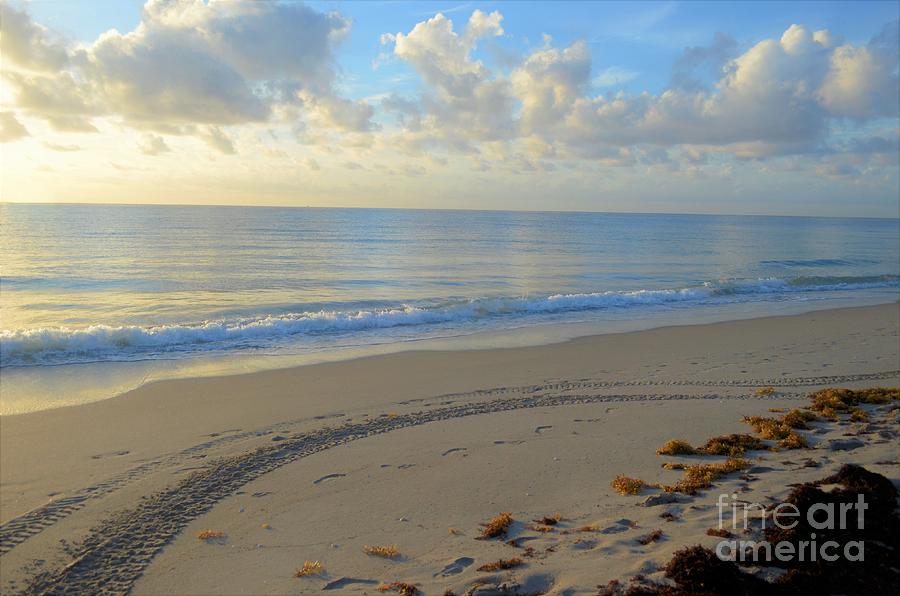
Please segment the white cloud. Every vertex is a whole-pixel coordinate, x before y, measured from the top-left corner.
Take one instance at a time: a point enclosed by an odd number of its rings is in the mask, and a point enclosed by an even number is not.
[[[594,87],[611,87],[620,85],[636,79],[641,73],[619,66],[611,66],[600,72],[591,82]]]
[[[633,80],[638,74],[619,66],[607,66],[592,80],[592,58],[588,45],[579,40],[566,47],[553,47],[549,37],[507,74],[491,72],[471,54],[481,37],[501,34],[502,16],[474,12],[462,33],[455,32],[452,21],[439,14],[414,26],[409,33],[388,34],[382,41],[394,44],[394,56],[411,64],[426,87],[421,98],[387,97],[381,107],[396,114],[401,132],[388,138],[388,144],[407,153],[422,153],[440,147],[456,152],[480,154],[475,163],[483,170],[488,160],[522,172],[541,160],[587,159],[608,167],[641,164],[676,171],[684,161],[686,174],[700,177],[710,155],[730,155],[741,160],[775,158],[788,155],[820,156],[829,151],[828,140],[834,122],[849,116],[861,121],[897,114],[898,90],[896,25],[890,26],[865,47],[841,45],[840,38],[826,31],[811,31],[800,25],[789,26],[779,38],[761,40],[739,53],[737,41],[725,34],[716,34],[709,46],[687,48],[674,66],[670,87],[658,93],[592,95],[592,90]],[[670,153],[665,148],[684,148]]]
[[[154,156],[164,153],[170,152],[171,150],[165,141],[163,137],[151,134],[146,134],[138,144],[138,149],[144,154]]]
[[[511,79],[515,94],[522,104],[521,117],[522,129],[525,134],[541,133],[551,136],[556,128],[563,124],[563,120],[570,114],[575,104],[584,94],[588,85],[591,69],[591,58],[587,45],[582,41],[577,41],[568,48],[560,49],[548,47],[532,53],[519,68],[513,71]]]
[[[419,23],[407,34],[402,33],[390,34],[382,37],[382,43],[393,43],[395,56],[411,64],[426,82],[448,96],[471,96],[476,86],[488,76],[487,70],[481,62],[470,58],[470,54],[480,38],[503,34],[500,24],[502,17],[497,11],[488,15],[476,9],[472,14],[464,34],[460,36],[453,29],[453,22],[440,13],[430,19]]]
[[[867,47],[854,47],[848,44],[836,48],[830,58],[830,69],[818,93],[821,102],[832,115],[863,119],[880,116],[895,117],[900,113],[900,79],[898,73],[900,62],[898,34],[898,23],[894,22],[886,27]]]
[[[68,62],[68,56],[63,45],[44,27],[33,22],[26,12],[17,10],[6,1],[2,0],[0,4],[0,23],[2,23],[2,35],[0,35],[0,50],[5,60],[12,61],[27,69],[39,71],[55,71],[65,67]]]
[[[205,129],[200,135],[202,139],[206,142],[208,146],[226,155],[232,155],[237,153],[233,142],[219,127],[211,126]]]
[[[418,152],[436,144],[447,145],[464,152],[476,151],[473,143],[514,137],[516,133],[513,118],[514,105],[508,82],[502,78],[495,78],[483,63],[470,55],[482,38],[503,35],[502,16],[497,12],[487,14],[477,10],[472,14],[462,35],[454,31],[452,21],[441,14],[417,24],[408,34],[400,33],[383,36],[383,41],[394,44],[394,55],[412,66],[428,86],[428,93],[420,99],[420,107],[412,107],[408,100],[394,97],[382,104],[386,107],[398,109],[401,120],[410,127],[392,140],[394,146],[406,152]]]
[[[9,111],[0,112],[0,142],[9,142],[30,136],[27,130],[17,119],[14,113]]]
[[[300,3],[284,3],[267,0],[250,1],[149,0],[143,10],[141,23],[127,34],[112,30],[80,48],[52,39],[47,30],[32,22],[28,14],[16,11],[3,2],[4,32],[2,38],[4,58],[9,58],[12,68],[4,64],[4,75],[17,93],[16,105],[32,116],[45,118],[58,130],[94,130],[91,118],[113,116],[136,128],[217,138],[200,125],[219,126],[266,122],[280,103],[299,104],[299,93],[329,107],[323,125],[361,129],[372,110],[339,98],[334,91],[336,72],[333,49],[348,33],[350,21],[334,12],[320,13]],[[226,144],[215,139],[217,148],[226,148]]]
[[[600,62],[583,39],[557,48],[549,37],[525,54],[492,59],[515,47],[501,12],[473,11],[455,22],[440,12],[401,32],[383,34],[380,63],[391,60],[390,76],[418,77],[421,92],[397,94],[414,83],[385,78],[377,89],[335,63],[335,47],[349,34],[350,20],[334,12],[320,12],[300,3],[275,1],[149,0],[137,27],[127,32],[109,31],[92,41],[77,46],[31,20],[28,14],[0,0],[3,17],[3,77],[10,99],[0,113],[0,142],[46,132],[42,119],[55,131],[99,133],[78,139],[88,155],[108,135],[124,134],[146,156],[172,151],[163,136],[191,135],[223,155],[242,150],[242,161],[271,160],[313,171],[321,158],[327,174],[358,166],[370,174],[388,170],[397,174],[422,174],[420,161],[431,175],[462,166],[497,173],[545,172],[555,177],[616,167],[697,177],[728,168],[788,160],[831,177],[867,173],[869,167],[897,168],[897,130],[885,132],[883,120],[900,116],[898,26],[892,23],[867,44],[849,44],[833,33],[793,25],[769,38],[740,44],[727,34],[717,33],[707,46],[688,47],[673,65],[668,85],[659,92],[627,93],[618,89],[640,75],[626,66]],[[69,145],[40,138],[25,146],[55,150]],[[365,99],[338,92],[353,88],[352,80]]]
[[[81,150],[81,147],[76,145],[69,145],[50,142],[44,142],[43,145],[47,148],[53,151],[62,152],[72,152]]]
[[[86,88],[66,72],[55,74],[38,74],[4,70],[3,76],[15,92],[15,106],[28,114],[46,119],[55,130],[67,132],[97,132],[97,128],[91,123],[91,117],[100,113],[99,107],[94,103]]]

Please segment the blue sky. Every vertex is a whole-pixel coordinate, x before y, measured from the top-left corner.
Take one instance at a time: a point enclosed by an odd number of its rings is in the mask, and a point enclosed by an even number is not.
[[[668,83],[671,67],[686,47],[707,45],[718,31],[728,33],[746,48],[764,37],[777,37],[792,24],[801,23],[812,29],[828,29],[840,32],[849,42],[864,43],[887,23],[898,18],[898,4],[893,2],[661,2],[657,3],[635,2],[390,2],[311,2],[313,6],[350,15],[354,22],[353,35],[339,51],[340,61],[348,72],[360,73],[360,87],[377,89],[379,78],[396,73],[412,74],[412,69],[401,63],[388,65],[379,72],[366,69],[381,50],[379,40],[381,33],[407,31],[424,18],[439,12],[463,22],[475,8],[488,13],[497,10],[504,14],[504,28],[510,33],[492,43],[511,53],[523,54],[542,44],[542,34],[550,34],[557,45],[566,46],[579,39],[587,40],[593,53],[595,75],[610,67],[620,67],[637,74],[635,78],[612,88],[635,92],[659,92]],[[475,54],[488,64],[496,64],[490,51],[482,48]],[[415,86],[415,77],[409,75],[409,87]]]
[[[353,20],[352,34],[337,50],[338,61],[349,80],[345,84],[349,92],[358,97],[383,92],[383,80],[403,76],[397,92],[415,92],[419,86],[410,66],[397,62],[384,64],[375,71],[370,66],[384,50],[379,40],[382,34],[410,30],[416,23],[439,12],[463,22],[475,8],[487,13],[497,10],[504,14],[504,25],[510,34],[491,43],[512,54],[524,54],[542,43],[542,36],[549,33],[559,45],[568,45],[579,39],[587,40],[593,50],[595,75],[616,66],[634,75],[612,89],[659,92],[669,81],[671,67],[686,47],[707,45],[717,32],[726,32],[745,48],[765,37],[777,37],[792,24],[801,23],[810,28],[838,31],[848,42],[862,44],[887,23],[900,17],[899,3],[889,1],[863,2],[725,2],[721,1],[653,2],[451,2],[414,2],[404,0],[314,1],[305,3],[321,11],[337,11]],[[77,2],[35,0],[27,4],[36,21],[86,43],[113,27],[124,33],[139,25],[143,0],[91,0],[89,9]],[[495,53],[482,47],[475,54],[486,63],[498,66]]]
[[[898,2],[257,2],[202,2],[198,0],[95,0],[89,3],[0,0],[16,19],[6,18],[0,140],[15,144],[18,176],[4,178],[5,200],[103,200],[121,195],[123,179],[133,201],[631,210],[898,215],[898,26]],[[388,197],[371,198],[377,189],[390,189]]]

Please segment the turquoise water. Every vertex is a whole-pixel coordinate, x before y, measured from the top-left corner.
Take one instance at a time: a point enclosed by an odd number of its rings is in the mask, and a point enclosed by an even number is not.
[[[343,209],[2,204],[2,327],[0,344],[5,381],[15,369],[35,370],[96,363],[146,362],[173,363],[214,357],[281,356],[406,341],[544,325],[617,321],[664,315],[675,321],[708,311],[740,313],[785,303],[823,307],[848,299],[890,302],[900,294],[900,228],[897,220],[730,216]]]

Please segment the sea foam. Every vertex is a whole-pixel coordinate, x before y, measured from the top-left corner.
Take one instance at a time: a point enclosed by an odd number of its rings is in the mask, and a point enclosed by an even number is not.
[[[9,330],[0,331],[0,352],[2,367],[170,357],[197,351],[238,349],[254,346],[265,346],[286,337],[321,336],[329,334],[351,334],[370,330],[423,326],[444,326],[465,330],[466,325],[487,320],[505,318],[513,321],[535,316],[682,303],[718,303],[777,294],[783,295],[800,292],[823,292],[900,286],[900,277],[893,275],[859,277],[807,277],[715,280],[684,288],[594,292],[518,297],[495,297],[464,300],[447,300],[441,303],[402,304],[380,309],[341,309],[283,313],[271,315],[153,326],[114,326],[99,324],[78,328],[59,327]]]

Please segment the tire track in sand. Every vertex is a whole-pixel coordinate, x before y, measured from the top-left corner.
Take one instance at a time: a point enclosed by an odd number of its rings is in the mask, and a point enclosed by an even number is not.
[[[276,431],[287,432],[291,425],[309,421],[302,419],[288,422],[282,422],[260,429],[232,434],[201,443],[176,453],[159,457],[111,477],[104,481],[73,492],[70,496],[57,500],[9,520],[0,527],[0,557],[26,540],[81,509],[90,501],[101,498],[161,468],[180,465],[187,461],[194,461],[206,451],[226,444],[269,434]],[[496,387],[467,392],[444,394],[427,400],[423,399],[408,400],[400,403],[405,405],[437,400],[445,404],[451,401],[514,394],[529,395],[590,389],[608,389],[638,387],[717,387],[737,388],[746,387],[808,387],[841,383],[882,380],[900,377],[900,371],[886,371],[868,374],[733,380],[649,380],[607,381],[591,380],[563,381],[512,387]]]
[[[172,487],[141,499],[135,507],[115,514],[95,526],[74,550],[72,561],[62,568],[40,572],[29,580],[24,592],[42,594],[89,593],[126,594],[155,556],[193,520],[209,511],[219,502],[249,482],[280,467],[316,453],[360,439],[410,427],[462,417],[523,409],[607,402],[714,399],[749,400],[749,396],[654,394],[650,395],[620,395],[538,396],[469,403],[374,419],[306,432],[273,445],[262,447],[248,453],[216,460],[206,469],[192,474]],[[797,392],[780,396],[801,399],[805,394]]]

